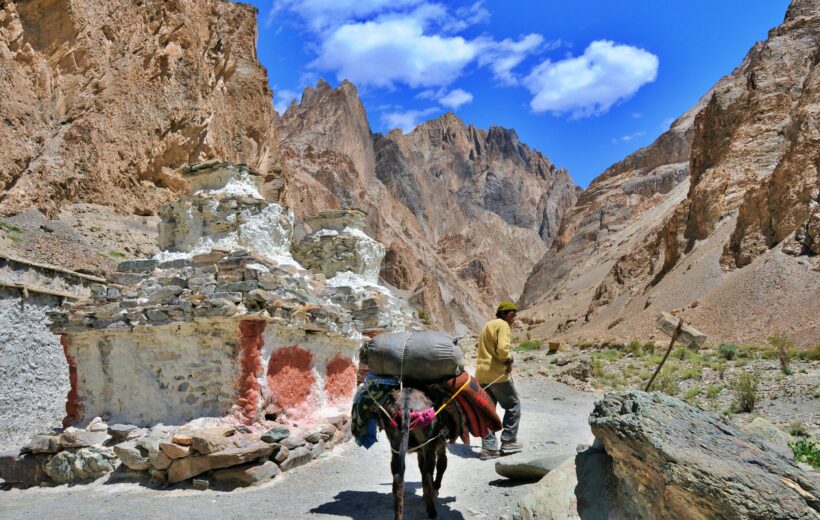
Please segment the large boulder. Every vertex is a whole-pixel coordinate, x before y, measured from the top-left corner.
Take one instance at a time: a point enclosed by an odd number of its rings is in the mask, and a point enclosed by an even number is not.
[[[633,392],[611,393],[597,403],[590,417],[590,425],[595,436],[602,441],[607,454],[612,458],[612,468],[616,481],[616,499],[629,515],[637,518],[677,519],[681,518],[714,519],[742,518],[751,519],[816,519],[820,510],[820,475],[803,471],[793,463],[767,447],[763,442],[743,432],[727,420],[660,393]]]
[[[110,448],[89,447],[80,449],[76,451],[63,451],[54,456],[45,466],[45,473],[54,481],[61,484],[83,481],[95,480],[115,470],[118,465],[117,459],[113,452]]]
[[[518,507],[514,515],[515,520],[565,520],[598,519],[619,520],[627,517],[613,501],[612,490],[614,488],[610,457],[601,449],[592,447],[573,457],[569,457],[540,480],[530,492],[518,503]]]

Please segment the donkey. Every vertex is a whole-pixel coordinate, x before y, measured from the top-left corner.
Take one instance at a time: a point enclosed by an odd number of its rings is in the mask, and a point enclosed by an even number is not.
[[[407,453],[416,452],[422,478],[423,496],[429,518],[435,518],[437,514],[435,503],[447,465],[446,434],[446,427],[441,417],[434,418],[429,425],[416,429],[410,430],[412,412],[420,412],[432,408],[433,404],[429,397],[421,390],[405,387],[403,391],[395,390],[391,392],[385,404],[387,411],[394,417],[393,421],[382,421],[382,425],[390,443],[392,452],[391,467],[393,478],[393,488],[395,520],[401,520],[403,515],[405,459]]]

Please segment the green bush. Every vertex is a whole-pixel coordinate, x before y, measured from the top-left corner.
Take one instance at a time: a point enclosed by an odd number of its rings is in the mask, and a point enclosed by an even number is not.
[[[600,378],[604,376],[604,371],[603,364],[598,358],[593,358],[591,362],[591,372],[593,377]]]
[[[540,349],[543,343],[543,340],[529,340],[520,343],[517,347],[514,347],[514,350],[518,352],[522,352],[536,350]]]
[[[707,398],[710,400],[714,400],[720,394],[724,387],[723,385],[710,385],[707,389]]]
[[[680,372],[680,379],[701,379],[701,369],[697,367],[689,367]]]
[[[691,354],[686,347],[677,347],[671,354],[672,358],[680,360],[684,360],[691,356]]]
[[[684,400],[689,401],[693,400],[693,399],[699,395],[700,395],[701,391],[702,390],[700,386],[694,386],[690,388],[684,393]]]
[[[680,393],[680,389],[678,381],[673,373],[664,369],[657,377],[650,390],[657,390],[672,396],[675,396]]]
[[[794,341],[789,338],[785,333],[778,333],[768,338],[769,343],[774,347],[777,353],[777,356],[780,362],[783,374],[788,375],[792,373],[789,363],[789,356],[788,352],[795,347]]]
[[[733,360],[737,355],[737,345],[729,343],[724,343],[719,346],[718,351],[720,357],[726,360]]]
[[[731,387],[735,395],[735,400],[733,404],[733,408],[736,412],[745,413],[749,413],[754,410],[758,399],[757,393],[759,377],[759,374],[752,372],[743,372],[731,383]]]
[[[627,352],[635,356],[641,356],[643,353],[642,345],[638,340],[633,340],[627,344],[626,349]]]
[[[795,460],[799,462],[804,462],[809,464],[816,469],[820,468],[820,446],[816,443],[807,439],[801,439],[789,445],[791,448],[795,456]]]
[[[808,430],[806,426],[803,422],[799,421],[794,421],[789,424],[788,433],[793,436],[804,437],[808,435]]]
[[[819,345],[811,349],[801,350],[797,355],[801,360],[816,361],[820,360],[820,345]]]

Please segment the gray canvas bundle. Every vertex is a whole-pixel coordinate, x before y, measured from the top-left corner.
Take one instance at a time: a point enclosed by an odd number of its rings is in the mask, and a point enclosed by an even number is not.
[[[457,345],[454,337],[444,332],[425,331],[421,332],[386,333],[377,336],[362,348],[361,358],[371,371],[378,374],[398,376],[420,381],[430,381],[455,377],[463,372],[464,360],[463,353]]]

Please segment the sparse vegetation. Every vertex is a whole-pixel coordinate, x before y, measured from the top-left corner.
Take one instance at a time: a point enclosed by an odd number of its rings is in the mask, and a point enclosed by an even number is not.
[[[429,318],[428,318],[424,309],[419,309],[418,312],[418,316],[421,321],[426,325],[430,326]]]
[[[644,355],[654,355],[656,347],[656,346],[654,341],[648,341],[650,342],[646,342],[643,346],[643,351]]]
[[[682,360],[689,358],[691,354],[687,348],[683,347],[679,347],[672,351],[670,357],[675,359]]]
[[[719,346],[718,351],[720,357],[726,360],[732,361],[737,355],[737,347],[735,344],[725,343]]]
[[[114,258],[123,259],[127,258],[127,257],[124,253],[114,250],[108,252],[109,256]]]
[[[517,352],[523,352],[537,350],[541,348],[543,341],[541,340],[529,340],[521,342],[517,346],[512,349]]]
[[[672,371],[664,369],[658,376],[653,384],[653,388],[649,390],[657,390],[672,396],[677,396],[680,392],[680,387],[676,377],[675,376]]]
[[[735,395],[735,399],[733,405],[734,412],[745,413],[751,413],[755,408],[758,398],[757,392],[758,388],[759,374],[752,372],[743,372],[732,382],[731,387]]]
[[[593,358],[591,362],[591,373],[593,377],[599,378],[604,376],[605,372],[604,371],[603,364],[598,358]]]
[[[5,222],[0,222],[0,229],[4,232],[8,239],[15,243],[19,243],[21,238],[19,233],[23,233],[21,229]]]
[[[689,401],[690,401],[699,396],[702,390],[700,386],[694,386],[690,388],[684,393],[684,400]]]
[[[636,340],[634,340],[627,344],[626,349],[627,352],[635,356],[642,356],[643,352],[642,344]]]
[[[724,388],[724,385],[710,385],[707,389],[707,399],[712,400],[716,399],[719,394],[721,393]]]
[[[802,360],[812,361],[816,361],[820,360],[820,344],[812,349],[800,350],[796,356],[797,357]]]
[[[817,443],[807,439],[801,439],[789,445],[791,448],[795,456],[795,461],[804,462],[809,464],[816,469],[820,468],[820,447]]]
[[[788,432],[790,435],[798,437],[804,437],[808,436],[808,430],[805,424],[801,421],[792,421],[789,425]]]
[[[778,358],[780,362],[782,372],[786,375],[791,375],[792,372],[790,367],[789,360],[788,351],[794,348],[794,342],[784,333],[777,333],[768,338],[769,343],[776,349]]]

